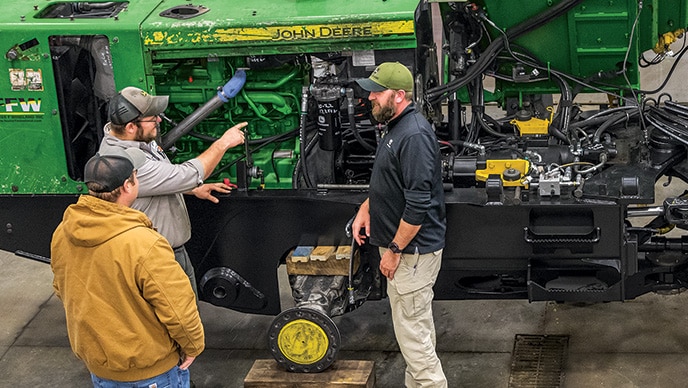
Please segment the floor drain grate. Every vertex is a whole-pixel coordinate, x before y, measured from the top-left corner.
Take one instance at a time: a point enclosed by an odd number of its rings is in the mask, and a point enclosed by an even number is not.
[[[563,368],[566,357],[569,335],[529,335],[519,334],[515,337],[508,388],[559,388],[563,381]]]

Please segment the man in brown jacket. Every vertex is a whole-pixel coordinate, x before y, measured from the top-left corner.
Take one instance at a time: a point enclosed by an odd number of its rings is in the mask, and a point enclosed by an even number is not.
[[[69,207],[53,235],[51,253],[55,292],[64,304],[68,334],[72,349],[90,371],[94,387],[144,386],[149,387],[189,387],[189,366],[204,349],[204,332],[189,279],[175,260],[173,252],[167,240],[152,228],[151,222],[145,214],[129,207],[138,195],[136,169],[145,162],[145,155],[138,149],[120,150],[95,155],[85,166],[85,181],[90,193],[80,197],[77,203]]]

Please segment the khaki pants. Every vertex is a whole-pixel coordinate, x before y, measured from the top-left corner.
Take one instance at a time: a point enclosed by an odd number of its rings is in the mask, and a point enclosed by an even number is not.
[[[402,354],[407,365],[405,373],[405,387],[410,388],[430,387],[444,388],[448,386],[440,361],[435,351],[436,335],[432,312],[432,301],[434,296],[433,287],[441,265],[442,250],[427,254],[402,254],[400,264],[392,280],[388,280],[387,292],[390,302],[395,335]],[[380,248],[381,257],[387,248]]]

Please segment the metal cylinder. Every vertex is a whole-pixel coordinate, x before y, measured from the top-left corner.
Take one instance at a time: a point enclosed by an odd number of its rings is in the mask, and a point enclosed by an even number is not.
[[[241,289],[241,282],[237,277],[235,272],[228,268],[224,267],[216,267],[205,273],[200,283],[200,288],[204,296],[204,299],[214,305],[227,307],[231,307],[238,297]]]
[[[216,95],[202,106],[183,119],[178,125],[171,130],[162,138],[161,145],[162,149],[169,149],[178,140],[192,129],[199,123],[218,108],[225,103]]]
[[[319,140],[319,146],[322,150],[333,151],[339,149],[342,140],[340,111],[342,91],[340,87],[335,87],[327,86],[325,87],[311,87],[311,93],[317,101],[317,124]]]
[[[318,108],[318,136],[320,137],[319,144],[320,148],[327,151],[333,151],[339,148],[341,141],[341,119],[339,114],[340,104],[339,99],[334,99],[336,100],[320,102],[319,100],[317,104]]]

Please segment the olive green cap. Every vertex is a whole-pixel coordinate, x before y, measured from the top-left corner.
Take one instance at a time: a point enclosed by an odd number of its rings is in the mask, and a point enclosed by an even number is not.
[[[372,92],[380,92],[387,89],[398,90],[404,90],[407,92],[413,92],[414,80],[411,71],[404,65],[398,62],[386,62],[379,65],[368,78],[359,79],[355,81],[365,90]]]

